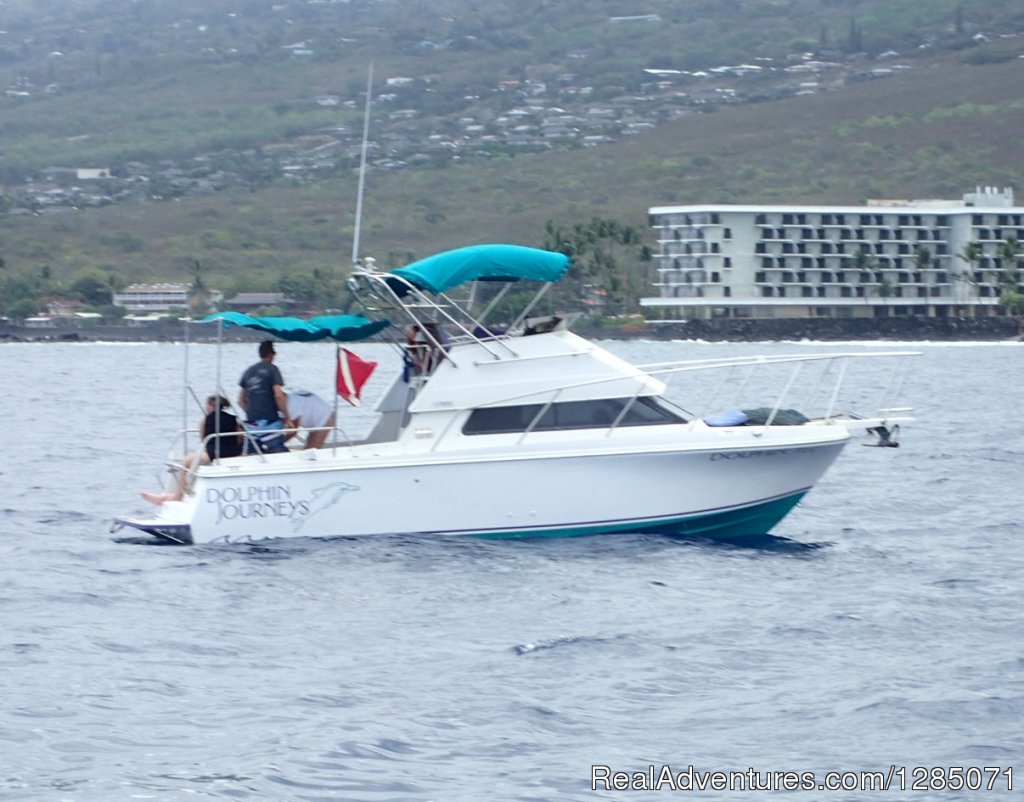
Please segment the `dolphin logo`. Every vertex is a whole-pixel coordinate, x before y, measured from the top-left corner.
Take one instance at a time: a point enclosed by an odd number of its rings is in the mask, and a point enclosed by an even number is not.
[[[360,487],[343,482],[336,482],[313,490],[307,506],[307,513],[303,516],[297,516],[291,520],[293,531],[299,533],[308,519],[334,506],[348,493],[359,491]]]

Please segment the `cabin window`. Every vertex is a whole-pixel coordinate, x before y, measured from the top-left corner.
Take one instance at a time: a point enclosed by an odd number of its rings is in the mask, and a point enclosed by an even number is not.
[[[610,427],[615,422],[628,403],[629,407],[617,426],[663,425],[685,423],[685,419],[652,398],[633,398],[604,399],[556,403],[549,406],[532,431],[551,431]],[[472,411],[462,430],[462,434],[469,435],[525,432],[544,407],[543,403],[524,405],[480,408]]]

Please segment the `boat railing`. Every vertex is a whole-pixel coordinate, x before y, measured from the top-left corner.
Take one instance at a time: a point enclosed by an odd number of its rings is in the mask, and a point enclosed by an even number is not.
[[[910,359],[920,354],[913,351],[869,351],[811,354],[746,357],[690,361],[681,363],[660,363],[641,367],[645,372],[670,378],[697,370],[725,369],[725,374],[716,391],[708,397],[703,414],[736,407],[741,394],[751,386],[757,369],[793,365],[793,371],[772,407],[765,425],[771,425],[784,404],[790,403],[795,392],[802,389],[807,391],[799,405],[811,410],[821,406],[821,412],[811,416],[826,421],[845,416],[838,408],[840,398],[851,364],[858,361],[889,360],[893,369],[884,382],[873,410],[877,416],[890,417],[895,414],[909,412],[910,408],[895,406],[896,400],[901,396],[907,378]],[[810,377],[813,381],[803,382],[808,365],[819,365],[818,373]],[[727,399],[724,390],[732,390]],[[827,393],[827,399],[817,399]],[[738,382],[736,372],[741,372]]]
[[[497,407],[527,402],[541,405],[519,438],[519,444],[533,433],[551,406],[571,394],[578,401],[578,390],[600,390],[602,386],[634,381],[632,392],[625,396],[626,402],[606,430],[608,437],[621,425],[631,409],[643,396],[658,395],[678,409],[690,423],[738,407],[740,394],[752,385],[751,376],[756,370],[792,366],[780,390],[766,391],[764,396],[771,401],[761,405],[769,410],[761,427],[775,426],[781,412],[790,403],[797,387],[810,389],[802,405],[808,411],[821,409],[805,416],[826,424],[861,420],[867,428],[872,421],[890,419],[897,415],[906,416],[913,408],[891,405],[902,389],[906,376],[906,370],[894,372],[883,392],[881,402],[872,408],[872,416],[862,416],[837,409],[850,361],[892,359],[898,367],[904,367],[909,358],[918,356],[920,352],[906,351],[870,352],[753,356],[677,361],[638,366],[636,371],[574,382],[547,389],[536,389],[508,395],[460,411],[484,407]],[[723,371],[725,375],[702,409],[685,408],[673,402],[667,390],[672,379],[691,374],[701,375],[713,371]],[[813,363],[822,367],[810,382],[802,382],[805,368]],[[459,416],[454,416],[433,446],[437,449]],[[719,401],[719,391],[724,388],[733,389],[732,398]],[[734,372],[745,368],[747,375],[738,382]],[[817,400],[826,391],[827,398]]]
[[[443,358],[458,368],[458,363],[446,346],[469,343],[478,345],[495,360],[500,360],[503,355],[519,356],[504,332],[498,333],[487,327],[485,320],[512,284],[506,283],[477,317],[472,312],[472,295],[468,301],[460,301],[443,292],[431,296],[398,274],[378,272],[370,263],[356,266],[349,280],[349,286],[364,308],[371,313],[400,315],[406,322],[419,328],[431,344],[444,351]],[[517,323],[521,323],[550,287],[550,283],[543,283],[532,300],[517,318]],[[439,324],[449,327],[448,342],[443,342],[431,332],[427,332],[428,324]]]
[[[261,450],[257,436],[252,432],[245,430],[233,433],[213,432],[202,438],[196,451],[192,452],[186,451],[189,436],[196,437],[200,434],[198,428],[189,428],[177,432],[164,465],[168,470],[185,474],[184,488],[190,491],[199,469],[211,465],[219,465],[223,458],[214,458],[212,463],[189,457],[207,452],[207,446],[213,440],[234,434],[244,439],[245,443],[241,456],[266,462],[268,453]],[[306,437],[315,432],[326,432],[341,436],[343,442],[339,443],[337,437],[316,449],[287,449],[292,452],[307,454],[310,459],[315,459],[318,451],[331,451],[333,456],[339,447],[350,447],[355,444],[343,428],[335,424],[334,426],[314,427],[297,427],[277,430],[273,433],[290,437],[304,432]],[[184,448],[180,451],[175,448],[179,441],[183,444]]]

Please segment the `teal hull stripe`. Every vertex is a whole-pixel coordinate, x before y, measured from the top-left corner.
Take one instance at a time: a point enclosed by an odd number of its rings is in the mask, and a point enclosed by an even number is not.
[[[469,531],[458,533],[489,539],[547,537],[567,537],[603,534],[653,533],[711,537],[727,537],[766,534],[808,493],[809,488],[784,496],[762,500],[746,506],[721,510],[707,510],[685,515],[623,521],[603,521],[552,528],[529,528],[482,531]]]

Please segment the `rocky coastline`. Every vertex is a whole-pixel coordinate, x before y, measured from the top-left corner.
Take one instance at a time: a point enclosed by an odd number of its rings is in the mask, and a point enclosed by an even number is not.
[[[575,330],[597,338],[628,337],[715,341],[863,341],[880,340],[903,341],[997,341],[1018,340],[1024,333],[1024,318],[992,317],[933,318],[919,317],[856,319],[729,319],[697,320],[675,323],[650,323],[637,331],[627,331],[616,334],[606,329]]]
[[[1024,318],[994,317],[970,318],[930,318],[916,317],[876,319],[721,319],[666,323],[658,323],[620,328],[579,324],[572,327],[575,332],[592,339],[626,339],[687,340],[752,342],[759,341],[860,341],[880,340],[903,341],[1010,341],[1024,339]],[[31,328],[8,325],[0,326],[0,342],[180,342],[183,338],[183,326],[179,321],[138,326],[91,326],[79,328]],[[222,340],[232,342],[255,342],[265,337],[258,332],[233,327],[223,330]],[[213,327],[207,331],[197,326],[190,329],[189,338],[195,341],[212,342],[218,338]]]

